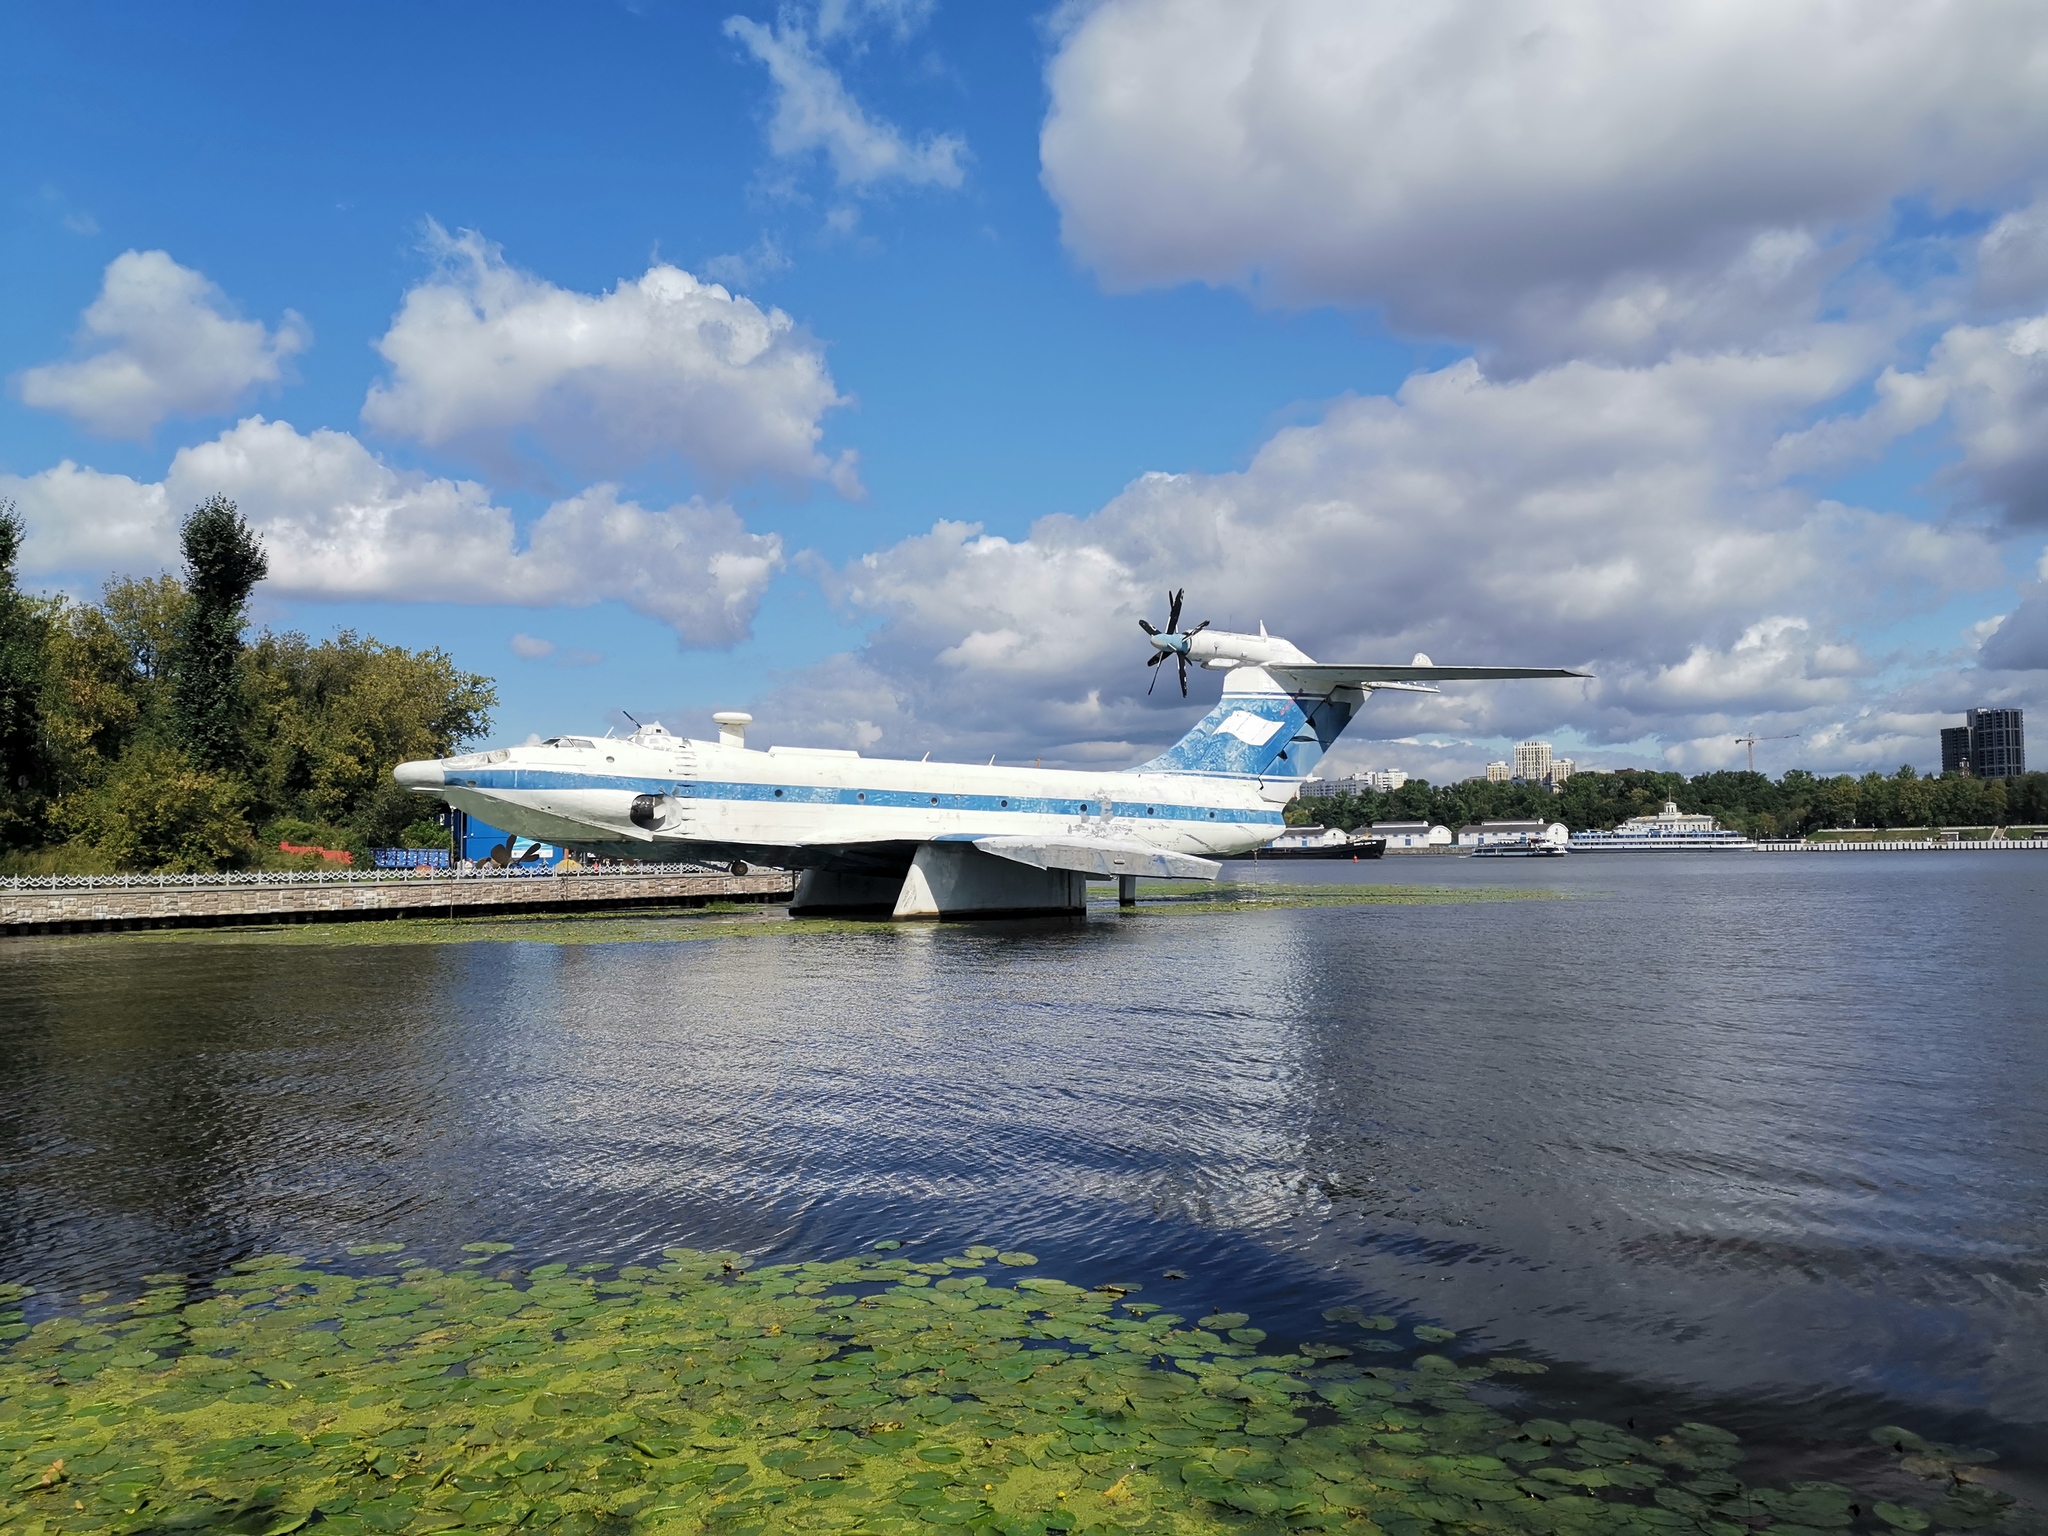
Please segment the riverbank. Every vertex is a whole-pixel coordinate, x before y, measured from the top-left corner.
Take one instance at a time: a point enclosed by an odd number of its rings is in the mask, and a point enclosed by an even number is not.
[[[759,871],[741,875],[699,869],[565,874],[492,870],[488,872],[394,872],[387,875],[330,873],[105,877],[32,877],[0,881],[0,936],[150,929],[364,921],[497,914],[612,911],[651,907],[697,907],[714,902],[781,902],[793,894],[793,877],[782,871]]]
[[[1832,837],[1795,840],[1758,840],[1755,846],[1761,852],[1970,852],[1977,851],[2048,850],[2048,838],[2005,839],[1977,838],[1870,839]]]

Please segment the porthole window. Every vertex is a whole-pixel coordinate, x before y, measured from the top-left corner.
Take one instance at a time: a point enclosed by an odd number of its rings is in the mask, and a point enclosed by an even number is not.
[[[1089,810],[1089,806],[1085,802],[1080,805],[1079,809],[1084,813]]]
[[[1007,798],[1000,801],[1000,806],[1007,809],[1008,803]]]
[[[774,792],[775,797],[781,798],[784,794],[784,790],[778,787]]]
[[[939,796],[930,796],[930,804],[937,805],[939,802]]]
[[[857,800],[864,802],[865,800],[865,792],[861,792],[857,794]]]
[[[1212,811],[1208,813],[1209,819],[1216,819],[1216,813]]]
[[[1147,816],[1155,814],[1154,808],[1149,806],[1146,809]]]

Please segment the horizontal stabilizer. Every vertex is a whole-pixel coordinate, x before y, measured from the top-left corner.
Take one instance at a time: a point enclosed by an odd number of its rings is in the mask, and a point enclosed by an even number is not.
[[[1089,837],[1073,835],[1045,837],[1018,835],[999,835],[973,839],[973,846],[989,854],[1042,869],[1066,870],[1106,877],[1125,875],[1215,880],[1222,866],[1214,861],[1164,850],[1135,839]]]
[[[1562,668],[1472,667],[1428,665],[1335,664],[1292,664],[1267,666],[1265,670],[1285,686],[1299,686],[1313,692],[1341,686],[1380,683],[1431,683],[1449,681],[1560,678],[1582,678],[1591,675]]]

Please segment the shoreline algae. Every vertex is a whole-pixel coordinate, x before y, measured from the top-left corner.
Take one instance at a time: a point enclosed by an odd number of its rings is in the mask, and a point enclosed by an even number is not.
[[[1184,1319],[1111,1286],[1093,1291],[1031,1273],[1031,1254],[978,1246],[938,1262],[911,1262],[888,1244],[855,1258],[747,1269],[741,1256],[671,1248],[661,1266],[499,1268],[509,1244],[475,1243],[452,1269],[402,1262],[388,1274],[349,1274],[285,1254],[250,1260],[204,1286],[156,1274],[141,1297],[25,1324],[22,1287],[0,1288],[0,1502],[0,1528],[10,1533],[232,1531],[258,1536],[455,1531],[798,1533],[1201,1536],[1317,1529],[1357,1536],[1727,1536],[2032,1528],[2007,1498],[1972,1481],[1977,1460],[1888,1425],[1874,1436],[1946,1495],[1924,1507],[1873,1500],[1829,1482],[1748,1488],[1732,1474],[1743,1456],[1733,1435],[1695,1422],[1646,1438],[1594,1420],[1517,1422],[1473,1396],[1483,1380],[1542,1372],[1534,1362],[1408,1354],[1393,1318],[1340,1307],[1326,1313],[1333,1337],[1276,1354],[1242,1312]],[[1440,1349],[1456,1335],[1423,1325],[1414,1340]],[[350,1250],[366,1262],[400,1250],[380,1242]]]

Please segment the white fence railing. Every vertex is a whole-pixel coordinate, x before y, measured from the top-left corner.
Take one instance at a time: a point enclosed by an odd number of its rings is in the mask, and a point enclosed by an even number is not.
[[[374,870],[239,871],[222,873],[30,876],[0,877],[0,891],[50,891],[409,884],[423,881],[569,879],[586,881],[658,878],[679,875],[728,873],[723,866],[683,863],[648,865],[627,869],[561,871],[539,864],[502,867],[487,863],[465,867]]]
[[[1813,851],[1972,851],[2048,849],[2048,838],[2027,839],[1921,840],[1758,840],[1758,850],[1770,852]]]

